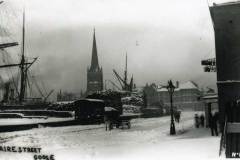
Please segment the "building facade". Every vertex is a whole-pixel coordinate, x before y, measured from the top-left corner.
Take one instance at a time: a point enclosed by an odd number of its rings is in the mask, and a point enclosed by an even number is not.
[[[193,110],[195,111],[202,110],[203,112],[204,108],[204,104],[200,99],[201,95],[201,91],[199,89],[197,84],[192,81],[189,81],[185,83],[181,83],[177,85],[176,86],[173,96],[173,102],[176,107],[183,110]],[[169,94],[166,88],[161,88],[157,90],[159,99],[161,99],[165,105],[171,106],[170,105],[170,101]]]
[[[98,59],[97,47],[96,42],[95,31],[94,29],[93,39],[92,54],[91,65],[87,70],[87,94],[90,94],[104,90],[103,89],[103,75],[102,66],[100,69]]]
[[[178,83],[174,86],[176,87],[174,91],[173,98],[173,105],[179,109],[184,110],[190,110],[199,111],[199,110],[203,111],[204,109],[204,104],[202,100],[201,99],[201,94],[202,94],[197,84],[191,81],[189,81],[185,83]],[[170,106],[170,98],[169,93],[167,89],[163,87],[159,87],[153,84],[149,86],[148,86],[146,91],[147,97],[148,105],[159,103],[160,105],[161,103],[165,106]]]

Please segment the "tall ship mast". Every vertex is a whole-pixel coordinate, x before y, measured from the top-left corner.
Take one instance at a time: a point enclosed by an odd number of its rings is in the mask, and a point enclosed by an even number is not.
[[[23,15],[23,19],[22,34],[22,52],[20,64],[19,68],[20,67],[21,75],[20,88],[19,101],[21,104],[24,99],[25,95],[26,79],[27,73],[27,69],[25,65],[25,53],[24,55],[25,51],[25,11],[24,9]]]
[[[25,54],[25,10],[23,13],[23,19],[22,36],[22,41],[21,58],[20,63],[16,64],[1,65],[0,68],[17,67],[17,65],[20,69],[20,89],[18,97],[18,101],[20,104],[24,101],[26,89],[27,85],[26,84],[27,74],[28,70],[31,66],[37,59],[38,58],[33,58],[35,59],[31,62],[30,63],[26,61]]]
[[[45,103],[47,99],[53,91],[52,89],[49,93],[45,93],[45,96],[44,94],[41,90],[39,85],[37,84],[36,79],[34,79],[37,90],[40,93],[41,97],[39,98],[31,98],[33,97],[28,98],[27,95],[27,91],[28,87],[31,91],[30,80],[31,80],[29,76],[30,71],[29,70],[32,65],[36,62],[37,58],[33,58],[31,61],[26,57],[25,48],[25,8],[23,12],[22,23],[22,37],[21,54],[19,63],[10,63],[2,65],[0,65],[0,69],[7,68],[16,68],[18,67],[20,71],[19,77],[18,79],[20,80],[19,84],[15,82],[13,76],[12,78],[12,82],[10,83],[14,83],[15,88],[16,92],[13,92],[17,94],[15,95],[11,94],[12,98],[10,99],[14,99],[14,105],[32,105],[26,102],[30,99],[38,100],[38,105],[37,107],[35,103],[35,106],[37,109],[40,105],[46,106],[46,103]],[[10,82],[7,83],[3,85],[6,85],[4,98],[2,102],[4,102],[9,106],[8,100],[9,98],[9,84]],[[13,43],[8,43],[0,44],[0,49],[6,49],[4,48],[15,46],[19,44],[16,42],[11,42]],[[12,101],[10,105],[13,105]],[[0,106],[3,107],[3,106],[4,105]]]
[[[123,78],[119,75],[115,69],[113,69],[113,72],[116,78],[121,86],[122,89],[120,90],[128,92],[132,92],[134,88],[133,81],[133,76],[131,77],[130,82],[128,82],[128,78],[127,75],[128,77],[127,58],[127,52],[126,54],[125,65],[124,76]]]

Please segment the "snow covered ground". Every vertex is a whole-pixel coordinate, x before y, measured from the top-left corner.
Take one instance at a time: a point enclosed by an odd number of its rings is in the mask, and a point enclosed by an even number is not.
[[[0,126],[7,125],[11,125],[26,124],[33,124],[42,123],[51,122],[66,121],[72,120],[75,118],[49,118],[45,119],[35,118],[36,119],[32,118],[31,119],[29,118],[3,118],[5,119],[0,119]]]
[[[144,160],[148,159],[152,160],[169,159],[202,159],[220,159],[218,156],[220,137],[211,137],[209,129],[203,128],[197,129],[193,127],[193,122],[194,112],[184,112],[181,117],[181,121],[178,125],[176,122],[176,127],[177,135],[171,137],[169,134],[170,116],[165,117],[144,119],[144,118],[132,120],[132,129],[115,129],[111,131],[105,131],[104,125],[96,125],[74,126],[50,128],[42,128],[23,131],[4,133],[0,133],[0,146],[7,146],[38,147],[42,148],[41,154],[54,155],[56,160],[99,160],[103,159],[140,160]],[[33,153],[13,153],[0,151],[0,160],[13,160],[17,159],[26,160],[33,160]]]

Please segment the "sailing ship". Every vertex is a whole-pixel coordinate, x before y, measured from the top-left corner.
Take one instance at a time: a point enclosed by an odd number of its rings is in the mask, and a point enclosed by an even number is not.
[[[8,64],[0,65],[0,69],[13,68],[19,68],[20,72],[19,76],[20,82],[16,81],[14,77],[11,78],[11,81],[5,82],[2,81],[3,86],[4,90],[3,98],[0,104],[0,109],[2,110],[17,109],[47,109],[51,103],[47,102],[47,98],[53,93],[52,89],[45,97],[44,95],[41,91],[39,85],[36,84],[38,90],[41,94],[42,97],[34,97],[36,98],[31,97],[27,97],[27,88],[30,87],[30,79],[29,75],[30,71],[30,67],[36,62],[38,58],[33,58],[30,62],[28,59],[25,55],[25,9],[23,12],[22,39],[21,54],[19,63],[12,63]],[[18,42],[13,42],[9,43],[6,43],[0,44],[0,48],[3,52],[6,48],[10,47],[18,46]]]

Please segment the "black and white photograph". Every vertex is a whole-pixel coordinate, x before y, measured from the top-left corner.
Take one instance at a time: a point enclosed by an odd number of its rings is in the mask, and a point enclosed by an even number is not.
[[[216,160],[240,157],[240,0],[234,0],[57,0],[0,0],[0,160],[193,160]]]

